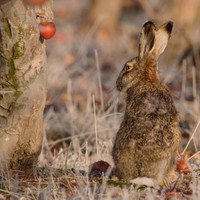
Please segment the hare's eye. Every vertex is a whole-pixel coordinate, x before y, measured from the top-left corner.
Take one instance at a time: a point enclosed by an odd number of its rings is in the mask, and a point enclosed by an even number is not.
[[[127,64],[125,66],[125,71],[127,71],[131,70],[132,66]]]

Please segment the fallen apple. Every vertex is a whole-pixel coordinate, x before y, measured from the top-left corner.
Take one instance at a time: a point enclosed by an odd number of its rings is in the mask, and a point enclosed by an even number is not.
[[[181,173],[187,174],[192,172],[192,170],[189,164],[184,158],[181,158],[177,161],[176,165],[177,171]]]

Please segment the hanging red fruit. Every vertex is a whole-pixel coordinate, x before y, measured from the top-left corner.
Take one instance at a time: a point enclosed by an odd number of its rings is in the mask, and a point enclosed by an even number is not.
[[[55,34],[56,32],[56,27],[54,23],[52,22],[41,22],[39,25],[39,29],[41,37],[47,40],[48,39],[52,38]]]

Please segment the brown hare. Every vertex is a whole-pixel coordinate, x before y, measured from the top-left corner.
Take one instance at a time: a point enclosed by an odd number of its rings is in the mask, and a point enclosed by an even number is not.
[[[143,26],[140,36],[139,55],[126,63],[119,76],[116,82],[116,86],[119,91],[123,91],[127,93],[125,115],[115,139],[112,155],[116,167],[115,174],[120,178],[128,181],[133,180],[134,183],[144,184],[143,181],[150,180],[150,185],[161,184],[169,185],[176,179],[175,166],[175,162],[176,152],[179,145],[179,135],[178,122],[179,118],[171,96],[167,86],[161,83],[159,77],[157,70],[157,59],[164,50],[168,42],[173,26],[173,22],[168,22],[164,24],[157,30],[153,22],[148,21]]]

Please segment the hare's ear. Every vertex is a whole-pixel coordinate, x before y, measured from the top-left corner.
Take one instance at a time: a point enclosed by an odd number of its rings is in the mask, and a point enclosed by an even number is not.
[[[139,52],[139,56],[140,58],[144,57],[144,55],[148,54],[152,49],[154,45],[155,40],[155,36],[156,28],[153,22],[149,21],[144,24],[140,34],[140,39]]]
[[[161,26],[156,32],[155,43],[153,49],[153,50],[155,53],[156,58],[158,58],[160,54],[162,54],[166,47],[169,39],[170,38],[173,26],[173,22],[170,21],[166,23]]]

